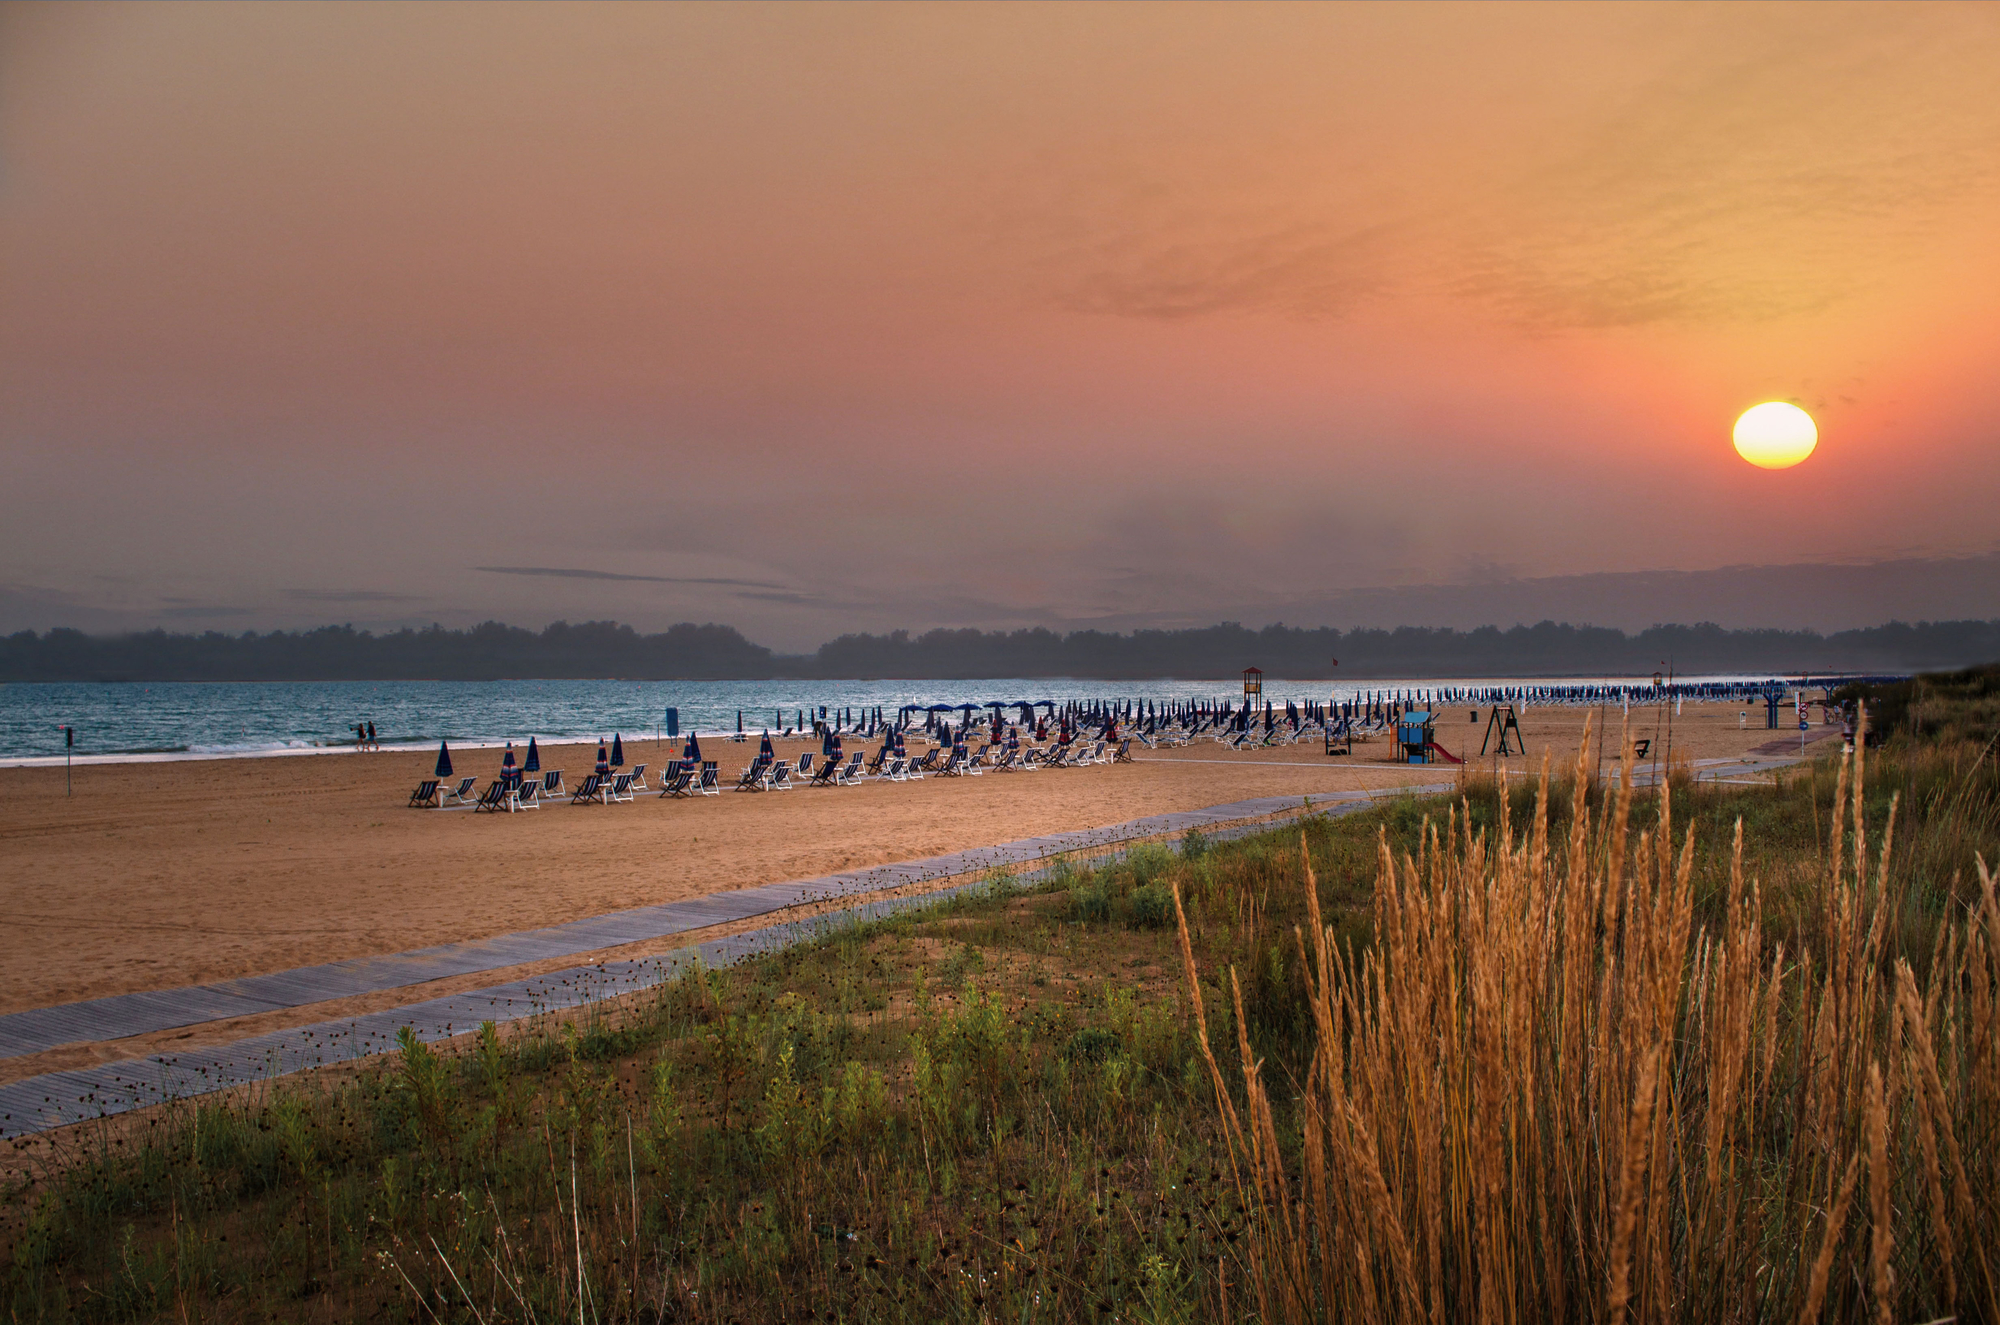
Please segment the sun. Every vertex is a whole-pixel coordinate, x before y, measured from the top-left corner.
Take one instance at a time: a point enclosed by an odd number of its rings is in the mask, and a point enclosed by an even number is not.
[[[1735,423],[1733,436],[1735,448],[1744,459],[1762,468],[1783,469],[1797,465],[1811,455],[1817,445],[1818,433],[1814,420],[1802,409],[1786,402],[1767,402],[1755,406],[1744,412]]]

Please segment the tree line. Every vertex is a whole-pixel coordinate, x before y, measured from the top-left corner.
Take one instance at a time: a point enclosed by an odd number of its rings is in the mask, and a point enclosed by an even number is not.
[[[1511,627],[1355,629],[1244,626],[1227,622],[1200,628],[1132,632],[968,629],[842,635],[807,655],[780,655],[725,625],[682,623],[649,635],[617,622],[555,623],[538,632],[493,621],[461,630],[436,626],[379,633],[333,625],[299,632],[175,634],[160,630],[109,636],[64,629],[0,636],[0,681],[668,679],[1077,677],[1086,679],[1229,678],[1253,664],[1276,678],[1647,674],[1671,664],[1679,673],[1827,671],[1896,672],[1960,667],[2000,658],[2000,621],[1888,623],[1835,633],[1665,625],[1629,634],[1617,629],[1549,622]]]

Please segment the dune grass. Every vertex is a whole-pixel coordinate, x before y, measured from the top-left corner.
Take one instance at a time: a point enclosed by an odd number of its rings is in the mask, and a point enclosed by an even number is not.
[[[1975,860],[2000,843],[1993,714],[1980,694],[1932,690],[1930,727],[1905,725],[1857,777],[1824,758],[1770,789],[1689,787],[1619,798],[1577,776],[1384,807],[1219,844],[1195,836],[956,899],[591,1010],[429,1048],[412,1040],[353,1074],[303,1077],[74,1130],[7,1199],[0,1233],[12,1320],[895,1321],[1742,1318],[1993,1315],[1996,1076],[1992,1021],[2000,922]]]

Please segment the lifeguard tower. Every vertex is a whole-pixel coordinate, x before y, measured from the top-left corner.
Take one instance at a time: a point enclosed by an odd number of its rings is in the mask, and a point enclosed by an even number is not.
[[[1253,712],[1261,706],[1263,691],[1262,681],[1263,673],[1259,668],[1253,666],[1245,669],[1242,675],[1243,696],[1245,709]]]

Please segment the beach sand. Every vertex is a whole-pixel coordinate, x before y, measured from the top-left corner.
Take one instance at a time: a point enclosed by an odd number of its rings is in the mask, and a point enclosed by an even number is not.
[[[157,989],[518,931],[633,907],[1265,796],[1310,795],[1451,780],[1454,768],[1392,765],[1390,740],[1375,738],[1346,758],[1327,759],[1315,743],[1234,753],[1212,742],[1138,754],[1139,764],[667,801],[651,794],[615,807],[556,805],[516,816],[408,810],[403,803],[434,762],[434,751],[90,766],[76,770],[74,797],[64,798],[62,768],[0,769],[0,838],[9,939],[0,971],[0,1013],[128,991]],[[1688,706],[1674,726],[1675,748],[1699,759],[1734,757],[1785,734],[1738,728],[1739,706]],[[1543,749],[1561,760],[1574,753],[1586,710],[1545,707],[1524,716],[1529,751],[1512,768],[1538,768]],[[1436,738],[1455,753],[1477,752],[1482,728],[1462,708],[1442,713]],[[595,745],[547,749],[543,761],[577,783],[595,759]],[[756,747],[705,738],[704,751],[731,781]],[[653,784],[669,750],[645,739],[626,743],[627,762],[648,761]],[[461,754],[457,771],[491,777],[501,761],[497,751]],[[1634,736],[1664,736],[1664,716],[1655,708],[1632,711]],[[778,743],[794,760],[806,743]]]

